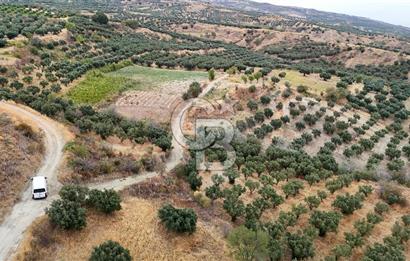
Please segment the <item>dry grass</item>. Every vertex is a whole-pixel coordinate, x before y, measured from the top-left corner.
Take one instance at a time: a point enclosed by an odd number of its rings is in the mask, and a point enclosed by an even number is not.
[[[23,190],[29,177],[33,175],[38,167],[39,167],[43,157],[44,147],[41,134],[25,123],[20,122],[15,120],[11,120],[8,116],[0,111],[0,185],[0,196],[2,199],[0,203],[0,221],[1,221],[15,202],[19,199],[21,191]]]
[[[157,212],[162,203],[157,200],[147,200],[135,198],[128,198],[122,203],[123,210],[111,216],[107,216],[90,212],[87,218],[87,227],[81,231],[71,232],[65,232],[51,228],[46,218],[34,225],[17,255],[16,260],[87,260],[94,246],[98,245],[107,240],[117,241],[130,250],[131,256],[136,260],[231,260],[227,256],[225,243],[220,232],[215,229],[211,224],[207,224],[200,220],[197,225],[197,231],[192,235],[177,235],[166,231],[159,221]],[[48,233],[47,239],[43,237],[42,233]],[[37,234],[36,231],[44,231]]]
[[[286,72],[286,76],[280,81],[286,81],[290,82],[293,88],[296,89],[296,87],[300,85],[304,85],[308,87],[308,92],[316,96],[321,96],[326,93],[327,90],[336,87],[336,83],[339,81],[339,77],[334,76],[329,80],[325,81],[320,78],[319,74],[312,74],[304,76],[300,73],[296,71],[292,70],[274,70],[272,75],[278,76],[279,73],[283,71]]]

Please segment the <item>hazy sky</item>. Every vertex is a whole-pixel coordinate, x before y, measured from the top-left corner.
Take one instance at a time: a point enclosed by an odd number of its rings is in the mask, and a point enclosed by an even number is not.
[[[410,0],[253,0],[255,1],[287,6],[294,6],[317,9],[318,10],[334,12],[366,17],[394,24],[410,27]]]

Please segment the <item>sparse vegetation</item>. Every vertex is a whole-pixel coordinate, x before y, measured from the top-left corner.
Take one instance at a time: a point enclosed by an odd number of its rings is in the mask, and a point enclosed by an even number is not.
[[[91,190],[75,185],[65,185],[46,211],[45,226],[28,245],[33,261],[44,252],[56,259],[131,260],[131,256],[143,259],[199,259],[211,255],[216,259],[228,259],[225,244],[229,245],[233,257],[239,260],[339,260],[343,259],[384,260],[405,260],[408,256],[409,222],[407,197],[410,182],[407,176],[410,153],[408,129],[410,86],[408,80],[410,67],[408,37],[404,28],[335,14],[324,17],[322,12],[303,13],[295,8],[291,16],[259,13],[261,7],[256,3],[246,12],[235,3],[222,7],[195,1],[89,1],[59,2],[39,0],[34,4],[0,4],[0,98],[23,104],[65,125],[76,137],[65,145],[66,167],[59,178],[64,183],[122,178],[148,171],[161,175],[118,193],[113,190]],[[196,118],[233,120],[237,130],[230,145],[235,152],[235,164],[217,172],[213,170],[230,158],[230,147],[204,148],[205,168],[197,165],[200,159],[194,150],[190,151],[171,135],[175,119],[168,120],[179,104],[197,106],[196,99],[207,85],[211,89],[205,96],[210,108],[189,110],[179,123],[185,134],[194,135]],[[33,161],[31,173],[39,165],[43,151],[41,135],[28,123],[15,124],[0,116],[1,171],[8,174],[0,179],[4,188],[18,180],[24,180],[32,174],[18,167],[23,161],[10,160],[10,154]],[[133,210],[142,204],[129,199],[135,196],[150,208],[141,216]],[[206,128],[205,134],[219,134],[211,144],[219,144],[224,133]],[[87,256],[77,253],[68,246],[87,245]],[[90,248],[90,233],[99,235]],[[139,232],[149,235],[149,242],[140,239]],[[15,195],[24,187],[24,182],[11,192]],[[119,242],[107,241],[107,233]],[[150,253],[157,246],[162,254]],[[164,116],[164,122],[151,115]],[[106,235],[100,232],[110,226]],[[133,237],[124,237],[130,230]],[[93,227],[85,228],[89,220]]]

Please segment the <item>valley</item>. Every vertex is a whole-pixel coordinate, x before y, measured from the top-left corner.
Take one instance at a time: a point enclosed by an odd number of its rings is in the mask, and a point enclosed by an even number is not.
[[[410,259],[410,161],[410,80],[410,29],[364,18],[293,7],[284,7],[243,0],[188,1],[158,0],[102,1],[15,0],[0,2],[0,194],[3,198],[0,208],[0,234],[5,236],[0,243],[0,260],[89,260],[93,261],[130,260],[316,260],[406,261]],[[31,178],[35,176],[47,177],[47,198],[34,201]]]

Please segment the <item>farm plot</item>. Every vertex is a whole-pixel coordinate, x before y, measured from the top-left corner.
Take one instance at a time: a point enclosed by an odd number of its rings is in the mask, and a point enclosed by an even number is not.
[[[311,155],[330,154],[342,169],[353,170],[371,171],[379,177],[402,176],[409,167],[407,158],[410,153],[406,131],[408,127],[408,120],[395,122],[390,118],[370,111],[365,106],[373,101],[376,105],[383,96],[374,91],[368,91],[370,83],[354,84],[361,87],[359,91],[352,90],[347,98],[340,98],[336,103],[330,100],[329,96],[320,94],[321,98],[305,97],[311,95],[310,90],[318,87],[314,85],[302,91],[296,86],[294,81],[288,83],[285,78],[300,73],[289,70],[277,77],[274,71],[262,80],[235,73],[225,85],[230,87],[220,95],[209,95],[208,98],[218,100],[220,107],[230,106],[233,110],[233,114],[217,115],[231,121],[243,135],[255,135],[261,142],[262,146],[265,150],[273,143],[279,147],[303,151]],[[303,76],[299,74],[297,83],[304,83],[312,79],[312,75]],[[319,79],[320,82],[329,85],[325,88],[337,89],[330,80],[324,81]],[[351,101],[355,101],[357,96],[366,101],[359,106]],[[386,97],[392,98],[392,95],[388,95],[389,89],[385,87]],[[396,115],[402,118],[403,112],[399,111]],[[380,111],[385,116],[387,111]],[[386,102],[377,106],[385,106]]]
[[[302,73],[292,70],[274,70],[272,75],[278,76],[280,72],[285,72],[286,74],[283,80],[289,82],[292,86],[296,87],[300,85],[305,85],[308,89],[308,93],[309,93],[315,96],[321,96],[326,93],[326,91],[332,88],[336,88],[336,84],[339,80],[339,78],[334,76],[329,80],[325,81],[320,78],[319,74],[312,74],[304,76]]]
[[[159,92],[139,91],[130,91],[123,96],[117,100],[114,106],[116,112],[128,118],[139,119],[143,119],[145,118],[154,120],[158,122],[166,122],[170,120],[172,110],[177,106],[178,102],[182,102],[181,96],[179,95],[164,94]]]
[[[129,66],[116,71],[105,73],[99,69],[86,74],[85,79],[67,93],[68,96],[77,103],[96,104],[103,102],[112,102],[116,96],[128,90],[151,91],[160,90],[163,92],[173,94],[182,93],[187,87],[187,82],[205,80],[207,76],[206,72],[191,72],[179,70],[170,70],[137,66]]]

